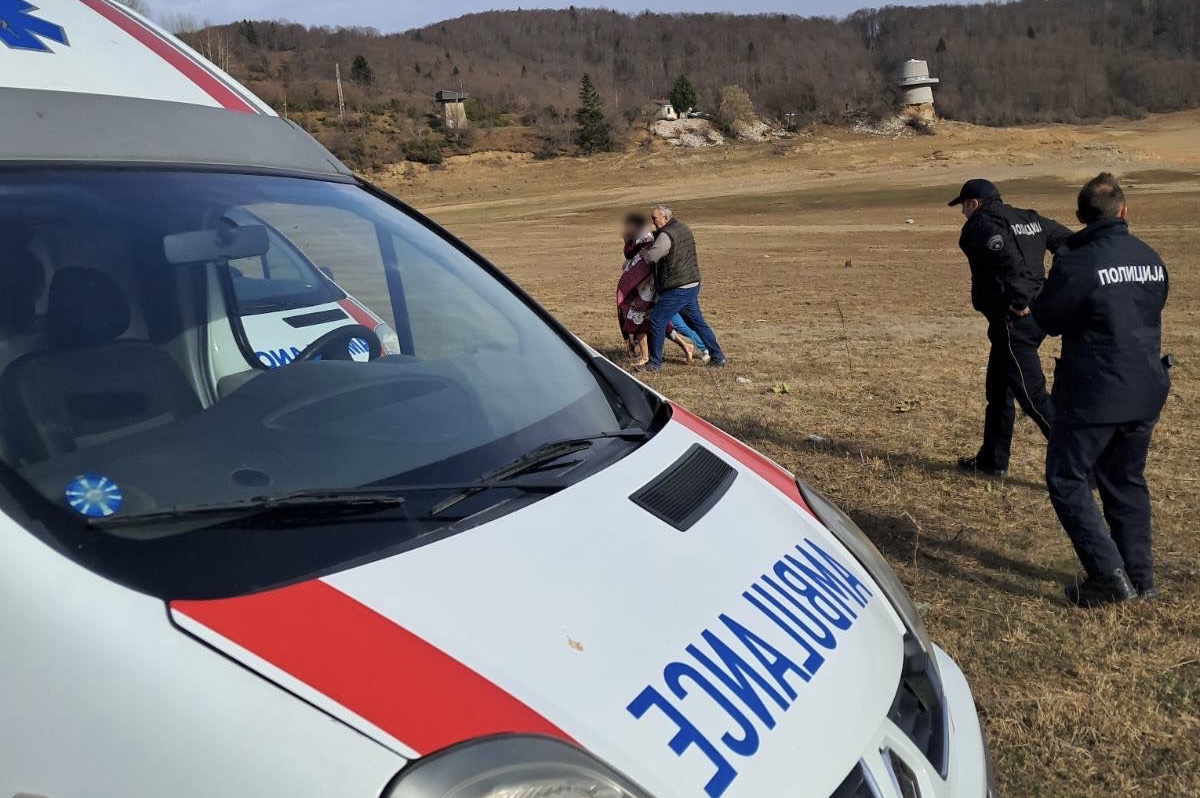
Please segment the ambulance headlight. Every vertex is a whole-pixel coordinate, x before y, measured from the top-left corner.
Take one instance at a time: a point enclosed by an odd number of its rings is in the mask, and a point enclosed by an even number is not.
[[[397,334],[387,323],[381,323],[374,328],[374,331],[381,343],[384,354],[389,355],[396,355],[402,353],[399,339]]]
[[[917,609],[893,570],[879,551],[853,520],[819,492],[798,478],[797,485],[805,501],[821,523],[834,535],[868,572],[887,598],[912,636],[919,642],[930,661],[936,669],[936,660],[933,656],[933,646]]]
[[[384,791],[383,798],[649,798],[646,794],[619,774],[578,748],[550,738],[518,735],[506,735],[471,741],[419,759],[404,769]]]

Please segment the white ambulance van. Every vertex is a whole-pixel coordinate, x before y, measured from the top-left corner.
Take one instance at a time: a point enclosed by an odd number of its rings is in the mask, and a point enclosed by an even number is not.
[[[932,642],[894,574],[853,522],[802,480],[645,387],[579,342],[492,265],[404,204],[356,178],[319,144],[164,31],[109,0],[0,0],[0,796],[60,798],[765,798],[983,798],[992,794],[987,753],[969,688],[958,666]]]

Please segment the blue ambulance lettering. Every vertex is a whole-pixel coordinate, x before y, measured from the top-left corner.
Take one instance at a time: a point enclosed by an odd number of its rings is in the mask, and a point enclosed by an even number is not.
[[[12,49],[17,49],[50,53],[54,52],[42,39],[69,46],[67,36],[63,27],[33,15],[29,12],[38,11],[37,7],[23,0],[0,0],[0,42]]]
[[[269,369],[278,368],[294,361],[301,351],[298,347],[293,346],[289,349],[285,348],[261,351],[256,351],[255,355],[260,362]],[[347,347],[348,353],[352,355],[370,355],[370,348],[367,342],[362,339],[356,338],[350,341]],[[313,359],[320,360],[319,356]]]
[[[666,744],[677,757],[692,749],[709,761],[713,773],[703,787],[709,798],[718,798],[732,785],[738,774],[736,759],[751,757],[759,750],[762,734],[773,729],[824,665],[826,652],[838,648],[839,634],[850,629],[871,600],[873,592],[834,556],[808,538],[773,564],[769,574],[763,574],[741,595],[746,603],[742,612],[721,613],[711,627],[700,631],[700,642],[687,645],[684,658],[668,663],[662,671],[662,687],[649,683],[626,707],[636,720],[653,711],[664,717],[676,731]],[[711,701],[730,718],[730,728],[713,740],[685,715],[688,701]],[[795,646],[783,650],[763,637],[767,630],[781,630]]]
[[[261,351],[256,351],[255,354],[259,361],[268,368],[278,368],[292,362],[302,351],[298,348],[293,346],[289,349],[281,349]]]

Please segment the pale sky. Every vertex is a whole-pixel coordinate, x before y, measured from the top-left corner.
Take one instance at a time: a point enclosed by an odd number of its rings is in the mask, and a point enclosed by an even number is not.
[[[842,0],[665,0],[577,0],[562,2],[548,0],[507,3],[502,0],[440,0],[436,2],[404,0],[147,0],[155,16],[162,17],[176,13],[186,14],[198,21],[221,23],[241,19],[284,19],[309,25],[348,26],[370,26],[385,32],[402,31],[474,12],[499,9],[588,7],[601,6],[627,12],[640,12],[648,8],[658,12],[687,12],[720,11],[742,13],[783,12],[807,16],[844,16],[860,8],[883,5],[927,5],[932,3],[918,0],[862,0],[853,3]],[[956,0],[956,2],[985,2],[989,0]]]

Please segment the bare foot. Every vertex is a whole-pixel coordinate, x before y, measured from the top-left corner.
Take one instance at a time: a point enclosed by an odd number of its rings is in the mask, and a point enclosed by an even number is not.
[[[630,368],[638,368],[644,366],[649,362],[648,358],[644,359],[632,360],[629,364]]]
[[[684,350],[688,366],[692,364],[696,351],[695,345],[690,341],[682,338],[677,342]]]

